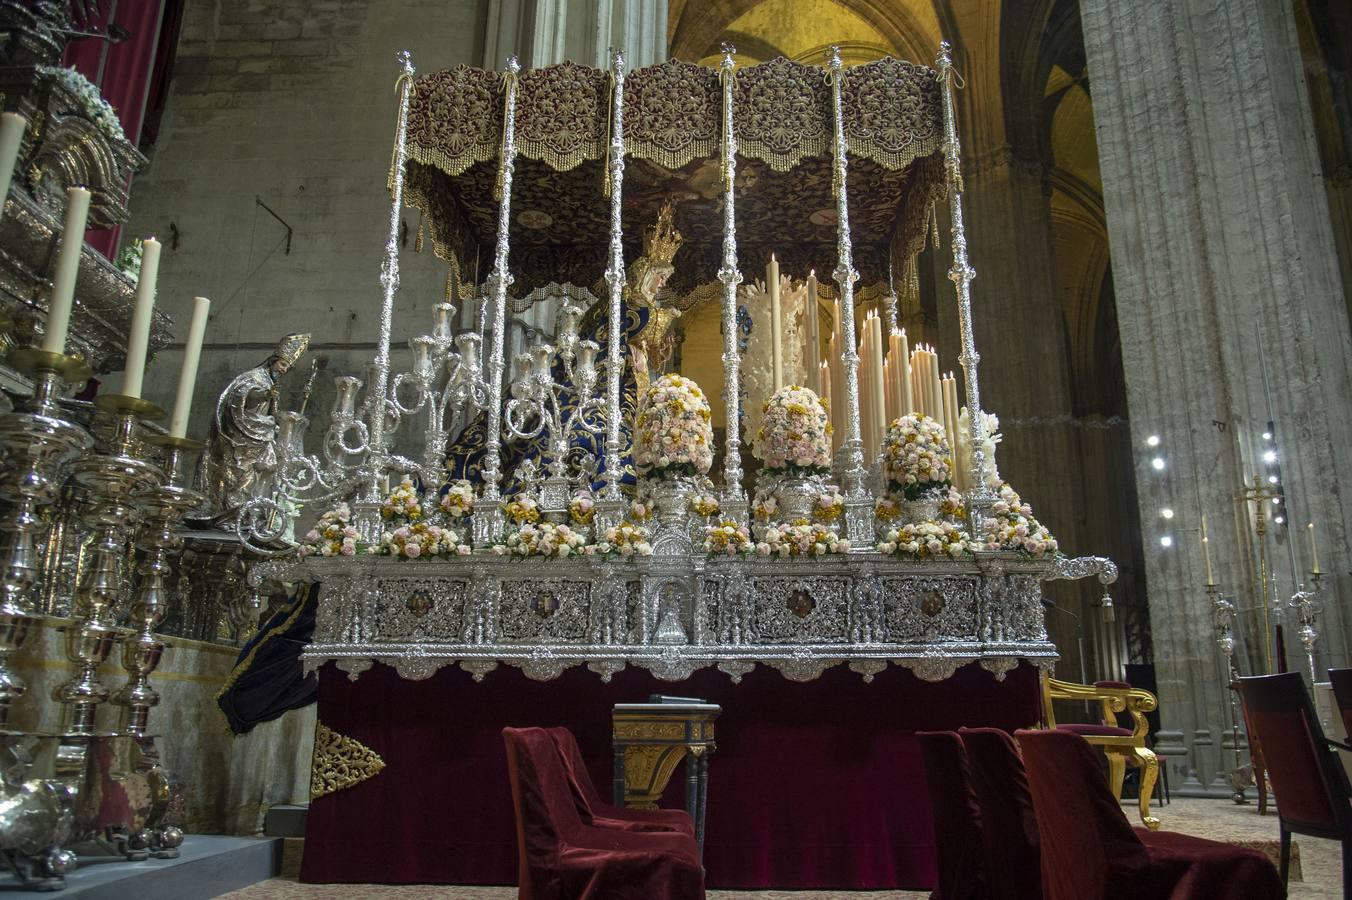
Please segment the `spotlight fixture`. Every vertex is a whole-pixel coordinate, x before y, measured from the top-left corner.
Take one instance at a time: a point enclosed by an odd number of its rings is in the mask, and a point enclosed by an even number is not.
[[[1285,519],[1283,515],[1278,515],[1274,517],[1274,522],[1279,525],[1285,523]]]
[[[1173,543],[1173,538],[1169,535],[1162,535],[1159,540],[1161,546],[1167,548],[1171,547]]]
[[[1160,513],[1161,517],[1167,520],[1174,518],[1174,511],[1170,508],[1165,508],[1161,509]]]
[[[1151,447],[1155,447],[1159,445],[1161,441],[1160,436],[1153,434],[1146,439],[1147,446]]]
[[[1157,456],[1152,459],[1151,464],[1154,469],[1158,471],[1165,469],[1165,460],[1161,457]]]
[[[1276,462],[1277,456],[1276,452],[1272,450],[1269,450],[1264,453],[1263,458],[1265,462],[1272,463]]]

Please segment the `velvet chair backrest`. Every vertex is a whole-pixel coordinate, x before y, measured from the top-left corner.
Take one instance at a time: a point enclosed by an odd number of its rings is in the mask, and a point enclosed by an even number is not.
[[[1345,734],[1352,740],[1352,667],[1341,669],[1329,669],[1328,673],[1343,724]]]
[[[556,871],[555,863],[560,843],[583,826],[568,784],[568,779],[553,738],[542,728],[503,728],[503,733],[517,826],[521,898],[551,895],[552,886],[548,883]]]
[[[932,807],[937,848],[938,884],[936,896],[945,900],[963,900],[986,897],[982,854],[980,809],[974,791],[962,741],[955,732],[918,732],[916,736],[921,750]]]
[[[1084,739],[1072,733],[1052,730],[1017,731],[1039,831],[1042,883],[1047,900],[1082,900],[1106,896],[1111,883],[1110,870],[1143,870],[1148,867],[1148,853],[1128,823],[1100,770],[1099,757]]]
[[[571,790],[584,819],[603,809],[605,802],[596,789],[573,733],[565,727],[553,727],[546,730],[554,741],[565,770],[568,776]]]
[[[1340,764],[1327,744],[1301,675],[1295,671],[1273,675],[1241,678],[1239,683],[1249,727],[1261,746],[1267,773],[1278,801],[1280,817],[1294,828],[1315,831],[1338,831],[1352,823],[1346,777]]]
[[[1000,874],[989,879],[988,890],[993,900],[1041,900],[1040,849],[1036,818],[1024,766],[1012,739],[1006,732],[993,728],[964,728],[959,731],[966,753],[973,788],[980,808],[982,837],[987,872]]]

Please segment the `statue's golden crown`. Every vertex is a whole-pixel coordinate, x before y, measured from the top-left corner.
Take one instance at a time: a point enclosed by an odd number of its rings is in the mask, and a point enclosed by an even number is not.
[[[682,241],[682,236],[674,226],[674,203],[669,197],[663,204],[655,224],[645,229],[643,234],[644,256],[652,263],[670,264]]]
[[[293,333],[286,336],[280,340],[274,352],[276,358],[286,361],[289,365],[293,365],[304,353],[307,348],[311,338],[310,333]]]

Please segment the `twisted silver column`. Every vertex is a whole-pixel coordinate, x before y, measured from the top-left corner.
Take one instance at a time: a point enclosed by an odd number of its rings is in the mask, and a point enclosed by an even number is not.
[[[859,276],[853,265],[847,189],[847,146],[844,128],[842,90],[843,67],[839,47],[832,45],[828,64],[832,92],[833,126],[833,191],[836,203],[838,263],[832,274],[837,284],[841,309],[841,326],[845,342],[842,355],[845,383],[847,429],[842,448],[841,478],[846,502],[845,518],[847,535],[856,553],[871,550],[875,539],[875,522],[873,500],[867,485],[868,473],[865,467],[865,449],[862,441],[858,367],[859,361],[856,341],[854,309],[854,286]]]
[[[954,76],[950,43],[943,41],[936,62],[937,76],[941,87],[945,133],[943,148],[948,185],[953,247],[953,262],[948,275],[955,286],[958,304],[961,350],[958,358],[963,371],[970,426],[973,477],[966,503],[972,534],[976,536],[981,520],[997,497],[984,478],[985,456],[983,446],[986,430],[981,407],[978,371],[980,356],[975,347],[971,310],[970,283],[976,274],[968,262],[962,202],[961,150],[957,132],[955,107],[951,82]]]
[[[726,429],[724,455],[724,482],[722,506],[725,516],[740,522],[745,522],[747,500],[742,481],[740,422],[740,356],[737,343],[737,287],[744,278],[738,268],[735,209],[736,138],[734,133],[733,100],[734,72],[733,45],[725,43],[720,68],[723,96],[722,176],[724,189],[723,207],[723,260],[717,276],[723,286],[722,305],[724,352],[722,357],[724,378],[724,397],[726,408]]]
[[[392,177],[391,203],[385,257],[381,271],[382,301],[378,342],[369,397],[368,442],[365,483],[355,508],[357,525],[366,540],[374,540],[379,530],[379,508],[385,488],[384,481],[387,474],[388,452],[385,431],[390,365],[390,347],[394,301],[400,284],[398,239],[401,221],[403,189],[407,156],[407,124],[414,71],[409,51],[403,49],[397,56],[401,69],[399,78],[400,98]]]
[[[508,269],[511,197],[515,155],[515,117],[519,63],[515,56],[508,58],[505,85],[504,127],[499,178],[500,199],[494,267],[486,279],[494,301],[493,333],[488,369],[488,404],[485,434],[485,451],[480,502],[473,517],[476,543],[495,543],[502,537],[504,521],[500,507],[502,474],[501,465],[502,400],[506,319],[507,289],[514,280]]]
[[[624,168],[623,114],[624,108],[625,63],[622,51],[611,49],[613,82],[611,138],[609,152],[609,175],[611,208],[610,259],[604,276],[609,288],[607,399],[605,452],[606,482],[600,495],[602,501],[615,502],[620,501],[621,461],[620,452],[621,386],[623,361],[620,337],[623,331],[622,295],[625,279],[622,238],[622,191]]]

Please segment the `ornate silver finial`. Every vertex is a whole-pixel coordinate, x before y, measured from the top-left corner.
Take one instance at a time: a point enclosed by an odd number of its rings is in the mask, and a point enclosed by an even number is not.
[[[736,52],[735,46],[731,43],[726,41],[721,43],[720,48],[723,55],[720,64],[720,68],[726,71],[730,71],[735,66],[733,56]]]
[[[409,50],[403,49],[396,54],[396,59],[402,70],[403,76],[412,77],[415,71],[414,67],[411,60],[411,54]]]
[[[506,64],[506,70],[513,75],[520,73],[521,66],[517,57],[514,55],[508,57]]]
[[[624,68],[625,64],[624,54],[622,49],[612,47],[608,49],[611,61],[612,69],[620,70]]]
[[[951,68],[952,64],[951,45],[948,41],[944,40],[940,42],[938,55],[936,59],[936,68],[940,70]]]
[[[841,70],[843,66],[839,45],[831,45],[828,50],[828,66],[833,72],[837,72]]]

